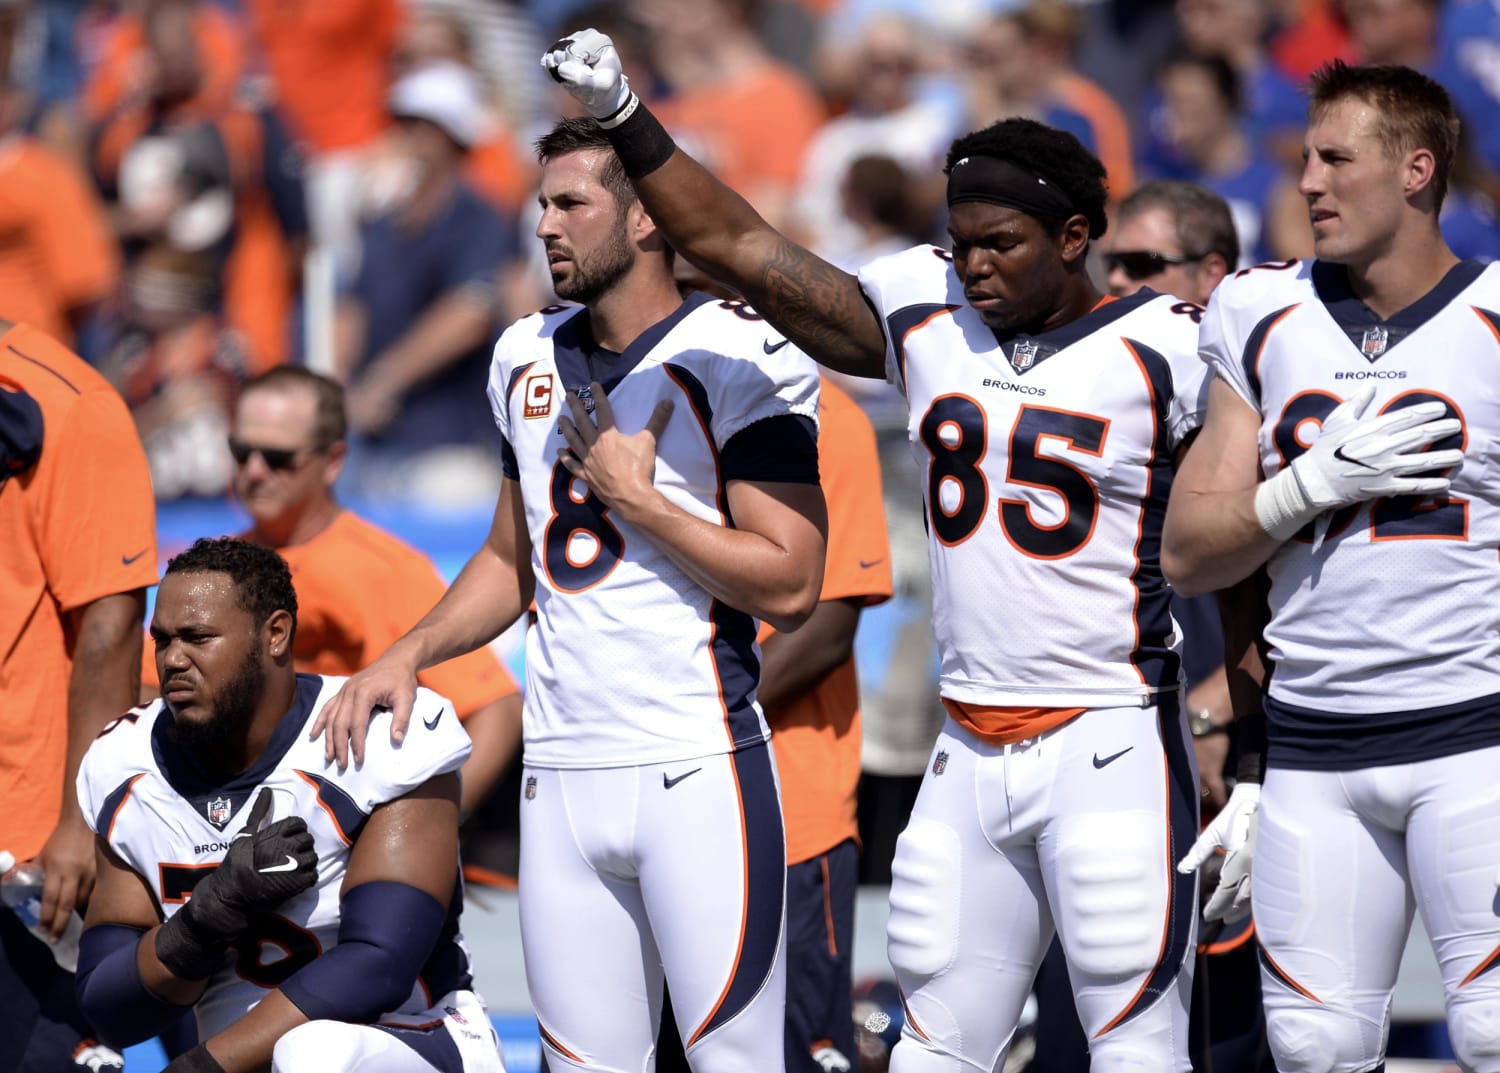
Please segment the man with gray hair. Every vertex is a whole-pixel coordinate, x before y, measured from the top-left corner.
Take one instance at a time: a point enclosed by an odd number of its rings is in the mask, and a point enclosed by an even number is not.
[[[1219,281],[1235,270],[1241,251],[1231,211],[1223,198],[1199,184],[1184,181],[1156,180],[1139,185],[1118,207],[1107,252],[1103,256],[1109,290],[1118,297],[1131,295],[1144,286],[1204,306]]]

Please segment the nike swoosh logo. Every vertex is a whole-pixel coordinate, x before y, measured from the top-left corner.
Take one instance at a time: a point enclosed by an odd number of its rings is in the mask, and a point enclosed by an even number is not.
[[[1096,752],[1093,757],[1093,764],[1096,769],[1101,769],[1105,767],[1130,751],[1135,747],[1131,746],[1111,755],[1101,759]]]
[[[778,351],[788,345],[789,340],[783,339],[778,343],[773,346],[770,340],[768,339],[763,342],[763,349],[766,354],[772,354]]]
[[[868,561],[860,559],[859,564],[861,569],[868,569],[880,564],[884,561],[882,557],[877,559]]]
[[[688,777],[702,770],[701,767],[693,769],[674,778],[670,778],[663,772],[664,789],[669,789]]]
[[[429,730],[433,730],[439,723],[446,709],[440,708],[435,716],[430,721],[423,718],[423,725]]]
[[[1356,465],[1369,470],[1375,470],[1376,467],[1370,465],[1358,459],[1348,456],[1344,451],[1343,446],[1339,446],[1333,453],[1335,458],[1348,463]]]
[[[294,857],[288,855],[283,863],[258,869],[259,873],[264,874],[283,873],[293,871],[298,867],[298,863]]]
[[[128,556],[122,555],[121,560],[122,564],[127,566],[131,565],[142,558],[148,549],[143,549],[134,555]]]

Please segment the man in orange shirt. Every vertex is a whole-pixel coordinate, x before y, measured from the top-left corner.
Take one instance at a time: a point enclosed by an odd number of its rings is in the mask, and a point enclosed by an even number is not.
[[[390,67],[404,14],[401,0],[248,0],[245,6],[273,82],[276,104],[308,152],[308,207],[315,242],[332,250],[340,269],[351,269],[358,250],[358,193],[365,164],[365,151],[387,127],[386,100]]]
[[[672,71],[673,94],[661,102],[662,121],[705,160],[711,161],[716,174],[772,221],[783,222],[788,218],[795,185],[801,174],[804,152],[827,117],[822,102],[806,78],[768,53],[750,21],[748,0],[648,0],[635,8],[647,29],[657,68]]]
[[[846,393],[824,377],[820,389],[818,453],[820,479],[828,509],[828,546],[820,601],[810,620],[794,633],[784,635],[763,623],[758,638],[762,652],[760,700],[771,728],[785,823],[787,853],[786,946],[788,960],[785,1039],[786,1073],[846,1073],[857,1062],[852,1015],[851,949],[858,870],[856,803],[861,747],[860,712],[853,646],[861,609],[890,599],[893,587],[875,432],[867,417]],[[668,1007],[658,1039],[657,1073],[686,1073],[687,1067]]]
[[[346,421],[342,390],[335,381],[295,366],[280,366],[246,382],[236,405],[230,448],[235,458],[235,490],[254,521],[245,538],[277,550],[290,566],[299,603],[298,628],[292,652],[298,671],[345,676],[369,664],[437,603],[447,588],[431,562],[420,552],[342,507],[332,492],[345,458]],[[520,742],[521,702],[517,686],[492,651],[481,649],[422,672],[420,683],[449,699],[475,745],[462,770],[461,814],[469,815],[501,776]]]
[[[46,872],[41,919],[55,937],[62,934],[75,907],[87,902],[95,880],[94,842],[72,790],[82,755],[103,725],[136,704],[146,588],[156,582],[155,508],[146,460],[126,406],[102,376],[53,339],[31,327],[0,323],[0,546],[0,694],[4,700],[0,741],[0,846],[21,861],[36,859]],[[72,998],[72,979],[8,910],[0,915],[0,1070],[65,1069],[90,1033]]]
[[[5,135],[0,151],[0,275],[0,316],[35,326],[67,345],[101,302],[111,294],[119,277],[120,256],[101,201],[85,174],[23,128],[25,93],[16,87],[0,88],[0,131]]]

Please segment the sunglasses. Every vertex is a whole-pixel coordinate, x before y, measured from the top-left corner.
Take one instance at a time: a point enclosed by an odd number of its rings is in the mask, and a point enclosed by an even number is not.
[[[305,455],[316,453],[314,448],[296,449],[272,448],[249,444],[230,437],[228,441],[228,448],[236,464],[240,466],[247,464],[252,455],[259,454],[268,469],[274,471],[287,471],[299,465]]]
[[[1202,260],[1203,256],[1193,257],[1177,254],[1170,254],[1153,251],[1116,251],[1104,255],[1103,259],[1107,272],[1119,268],[1133,281],[1140,281],[1162,273],[1170,266],[1194,263]]]

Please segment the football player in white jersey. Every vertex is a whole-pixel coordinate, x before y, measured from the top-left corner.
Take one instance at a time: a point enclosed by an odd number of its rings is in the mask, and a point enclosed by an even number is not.
[[[1197,425],[1204,372],[1194,353],[1200,306],[1151,293],[1117,300],[1102,295],[1084,267],[1090,243],[1106,230],[1104,169],[1074,137],[1028,120],[1009,119],[955,141],[947,165],[951,252],[924,244],[846,274],[787,240],[675,145],[625,84],[612,43],[594,30],[555,43],[542,61],[606,129],[649,213],[677,250],[746,297],[785,335],[830,368],[855,376],[888,377],[908,399],[910,437],[924,482],[943,699],[950,713],[893,864],[888,947],[908,1014],[890,1066],[895,1073],[944,1073],[1001,1067],[1038,965],[1055,931],[1060,935],[1096,1069],[1188,1070],[1187,1017],[1196,911],[1194,881],[1169,867],[1196,832],[1196,779],[1180,704],[1180,657],[1156,548],[1177,451]]]
[[[372,704],[390,704],[399,729],[409,712],[414,671],[489,641],[536,604],[527,642],[519,902],[527,983],[551,1069],[649,1069],[667,979],[689,1062],[698,1073],[779,1070],[783,1064],[785,850],[769,732],[755,698],[759,671],[755,618],[792,630],[813,612],[820,589],[827,519],[816,470],[817,369],[742,302],[678,293],[669,249],[633,193],[607,138],[585,117],[564,121],[539,140],[541,217],[538,226],[558,296],[581,304],[551,307],[511,325],[496,345],[488,395],[503,438],[504,480],[490,536],[431,614],[344,689],[331,749],[348,748],[344,724],[362,732]]]
[[[98,877],[80,947],[77,990],[84,1010],[103,1035],[124,1046],[151,1036],[192,1008],[202,1042],[169,1064],[170,1073],[333,1073],[376,1068],[394,1073],[503,1073],[497,1038],[472,983],[458,923],[463,899],[458,880],[458,771],[471,747],[445,699],[424,690],[418,700],[424,725],[397,748],[381,743],[358,769],[337,770],[307,737],[307,727],[343,680],[296,673],[291,659],[297,604],[289,569],[273,550],[227,538],[200,541],[168,563],[150,627],[164,697],[109,723],[83,759],[78,796],[97,839]]]
[[[1495,911],[1500,844],[1500,570],[1500,484],[1496,446],[1500,428],[1500,267],[1459,261],[1442,239],[1438,219],[1458,142],[1459,121],[1444,89],[1410,68],[1332,64],[1312,78],[1301,188],[1309,207],[1317,259],[1263,265],[1221,283],[1203,321],[1201,350],[1214,375],[1206,424],[1172,492],[1162,561],[1174,584],[1187,591],[1215,590],[1267,565],[1271,584],[1266,638],[1274,665],[1265,706],[1268,753],[1263,786],[1242,782],[1187,863],[1224,844],[1220,901],[1252,898],[1271,1048],[1283,1073],[1356,1073],[1383,1068],[1392,992],[1414,909],[1420,911],[1443,974],[1450,1036],[1461,1068],[1491,1073],[1500,1067],[1500,921]]]

